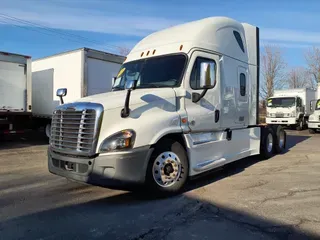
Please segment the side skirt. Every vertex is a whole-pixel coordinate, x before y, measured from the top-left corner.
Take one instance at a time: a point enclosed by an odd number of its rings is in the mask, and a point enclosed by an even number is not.
[[[190,165],[189,176],[194,176],[211,170],[240,159],[259,154],[260,150],[260,145],[261,127],[251,127],[253,128],[248,128],[224,131],[212,132],[194,133],[186,134],[184,135],[187,146],[187,151]]]

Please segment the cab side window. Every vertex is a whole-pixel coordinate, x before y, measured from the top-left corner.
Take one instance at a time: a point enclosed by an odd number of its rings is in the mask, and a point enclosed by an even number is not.
[[[301,98],[297,98],[297,107],[302,107],[302,102]]]
[[[190,79],[190,87],[195,90],[201,89],[200,86],[200,67],[201,63],[205,62],[206,63],[212,63],[215,67],[216,69],[216,64],[214,60],[206,58],[200,57],[198,57],[195,61],[191,74]],[[215,71],[214,71],[215,73],[217,72]],[[215,77],[216,79],[216,76]]]
[[[240,76],[240,94],[241,96],[245,96],[246,94],[246,77],[244,73],[241,73]]]

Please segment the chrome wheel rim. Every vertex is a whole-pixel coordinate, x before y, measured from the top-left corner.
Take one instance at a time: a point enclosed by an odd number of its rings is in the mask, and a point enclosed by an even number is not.
[[[271,152],[273,147],[273,138],[271,133],[269,133],[267,139],[267,148],[268,152]]]
[[[175,153],[168,151],[169,152],[164,152],[159,155],[158,156],[154,162],[152,169],[153,178],[158,185],[162,187],[168,187],[173,185],[178,181],[181,174],[181,162],[179,158]]]
[[[282,148],[284,147],[284,143],[285,139],[284,134],[285,136],[284,131],[280,131],[279,138],[279,147]]]

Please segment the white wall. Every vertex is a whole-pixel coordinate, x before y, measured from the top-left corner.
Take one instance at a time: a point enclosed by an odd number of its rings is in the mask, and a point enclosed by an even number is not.
[[[81,89],[82,73],[81,69],[82,63],[82,49],[77,51],[68,53],[49,57],[47,58],[36,60],[32,62],[32,72],[42,71],[49,69],[54,69],[54,75],[52,94],[48,95],[46,101],[47,106],[52,109],[59,104],[60,99],[56,96],[56,92],[58,88],[67,88],[67,95],[64,99],[65,103],[71,102],[80,98],[81,98]],[[36,109],[43,109],[43,107],[32,106]],[[43,104],[35,101],[33,104]],[[37,92],[33,90],[33,95],[37,94]],[[47,85],[50,85],[49,81]]]
[[[121,64],[110,62],[105,61],[92,58],[88,58],[87,67],[88,67],[88,71],[87,76],[88,76],[87,85],[87,95],[90,96],[90,95],[102,93],[111,91],[112,85],[112,77],[115,77],[119,71],[121,66]]]

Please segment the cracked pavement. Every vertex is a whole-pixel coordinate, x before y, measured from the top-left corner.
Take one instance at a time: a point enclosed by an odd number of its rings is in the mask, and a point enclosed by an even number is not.
[[[320,134],[310,135],[306,132],[288,131],[288,152],[265,161],[260,161],[255,157],[245,159],[231,164],[223,169],[189,183],[188,188],[184,194],[166,199],[155,199],[139,196],[123,191],[118,191],[80,184],[49,174],[47,170],[46,143],[33,134],[24,139],[15,139],[0,143],[0,239],[145,239],[291,239],[320,239]]]

